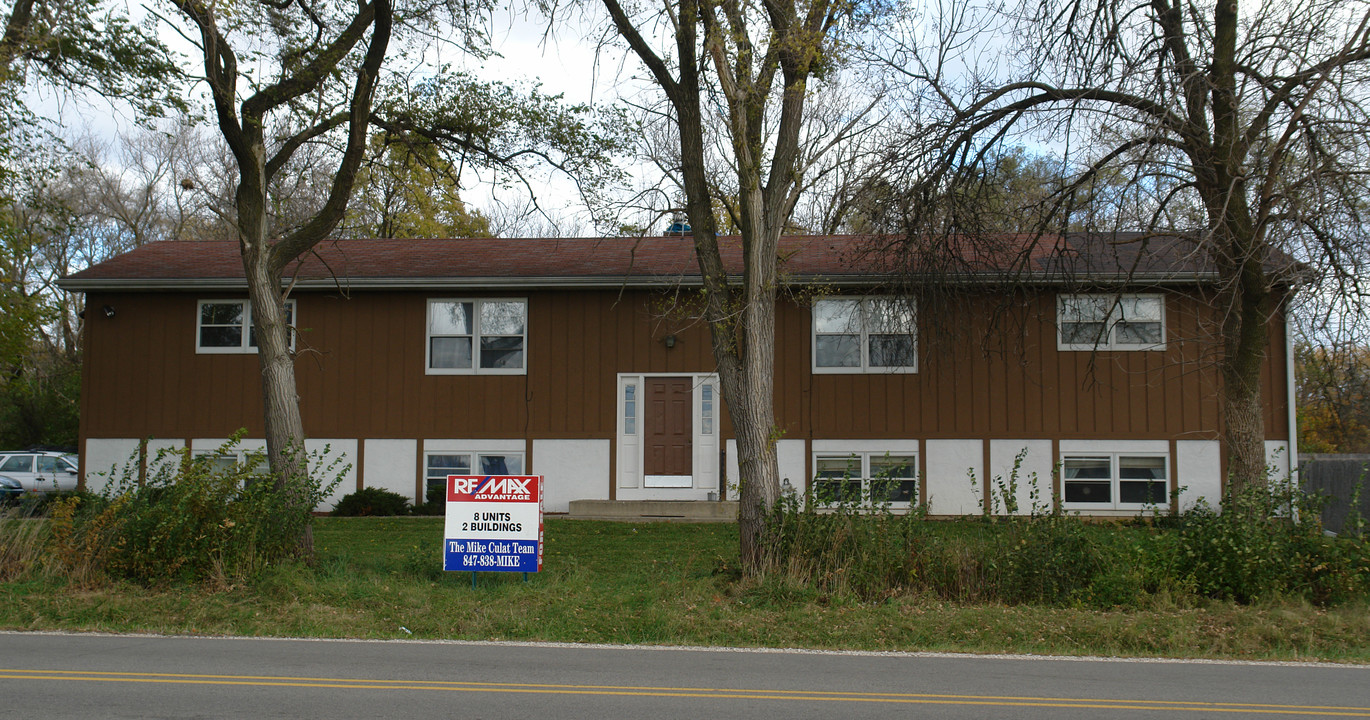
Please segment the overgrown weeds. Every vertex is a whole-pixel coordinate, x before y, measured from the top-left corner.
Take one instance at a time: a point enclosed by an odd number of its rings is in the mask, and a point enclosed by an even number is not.
[[[469,574],[441,571],[442,518],[326,518],[315,520],[316,563],[277,562],[249,582],[227,589],[206,585],[161,587],[114,581],[73,592],[70,582],[40,574],[0,585],[0,629],[304,637],[401,638],[832,648],[868,650],[989,652],[1352,661],[1370,661],[1370,602],[1321,609],[1299,600],[1277,598],[1248,605],[1218,600],[1174,603],[1157,594],[1145,609],[1099,610],[1094,608],[949,602],[930,595],[908,594],[872,603],[826,592],[800,580],[755,582],[737,579],[738,550],[736,525],[604,522],[547,518],[544,569],[525,582],[517,573],[481,573],[474,589]],[[989,524],[973,521],[927,523],[949,536],[979,536]]]
[[[186,450],[166,450],[148,460],[145,477],[135,456],[118,472],[100,495],[81,494],[56,499],[48,504],[45,519],[27,519],[28,535],[1,525],[4,547],[26,545],[13,565],[16,573],[32,572],[40,563],[43,571],[84,587],[117,578],[143,584],[198,583],[226,587],[254,576],[272,563],[296,555],[311,521],[313,508],[329,493],[347,468],[316,454],[304,459],[317,477],[333,477],[328,483],[306,476],[279,483],[262,468],[261,458],[248,455],[245,462],[225,461],[237,458],[236,437],[211,453],[192,457]]]
[[[886,506],[792,498],[781,501],[769,525],[775,560],[772,571],[761,583],[785,587],[808,586],[823,594],[867,602],[903,595],[922,595],[959,603],[1138,608],[1159,599],[1191,605],[1208,598],[1249,603],[1272,597],[1293,598],[1324,606],[1370,597],[1370,545],[1363,536],[1334,538],[1322,534],[1313,500],[1291,486],[1252,488],[1228,494],[1221,513],[1201,504],[1169,519],[1142,518],[1100,523],[1052,509],[1058,505],[1036,502],[1028,515],[955,522],[930,521],[918,507],[899,515]],[[1002,500],[1015,496],[1016,487],[991,495]]]
[[[21,576],[37,566],[43,558],[48,536],[47,522],[36,516],[26,507],[17,505],[0,509],[0,582],[5,582]]]
[[[1178,519],[1178,549],[1173,559],[1175,572],[1192,582],[1195,592],[1204,596],[1247,603],[1275,594],[1292,595],[1320,605],[1342,603],[1370,593],[1370,544],[1363,535],[1348,535],[1338,538],[1324,535],[1317,521],[1323,499],[1311,497],[1297,488],[1283,485],[1270,490],[1255,488],[1227,495],[1221,512],[1201,503]]]

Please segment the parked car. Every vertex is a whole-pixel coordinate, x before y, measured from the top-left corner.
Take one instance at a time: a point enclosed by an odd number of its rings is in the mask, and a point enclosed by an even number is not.
[[[17,480],[4,476],[0,476],[0,504],[8,504],[17,501],[22,495],[24,491],[21,483]]]
[[[78,470],[75,456],[61,452],[32,450],[0,452],[0,476],[18,483],[23,493],[42,493],[75,490],[78,482]],[[8,496],[13,489],[13,483],[0,482],[0,492]]]

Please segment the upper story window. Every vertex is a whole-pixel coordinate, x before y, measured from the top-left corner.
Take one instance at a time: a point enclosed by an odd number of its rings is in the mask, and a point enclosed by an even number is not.
[[[200,300],[197,307],[197,323],[196,346],[197,353],[256,353],[257,346],[254,329],[252,325],[251,300],[240,299],[236,300]],[[294,349],[295,334],[294,329],[295,300],[291,299],[285,302],[286,321],[288,328],[290,348]]]
[[[815,301],[813,308],[813,372],[818,373],[851,373],[916,372],[915,314],[911,301],[891,298],[860,297],[835,297]]]
[[[1058,296],[1058,350],[1161,350],[1165,348],[1164,296],[1155,294],[1075,294]]]
[[[427,373],[435,374],[524,374],[526,370],[526,333],[527,301],[523,299],[435,299],[428,302],[427,337]]]

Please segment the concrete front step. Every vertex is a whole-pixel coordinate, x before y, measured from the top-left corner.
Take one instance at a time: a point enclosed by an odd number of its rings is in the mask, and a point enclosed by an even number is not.
[[[572,500],[567,517],[575,519],[634,521],[717,522],[732,522],[736,520],[738,507],[736,501],[673,501],[651,500],[625,501],[597,500]]]

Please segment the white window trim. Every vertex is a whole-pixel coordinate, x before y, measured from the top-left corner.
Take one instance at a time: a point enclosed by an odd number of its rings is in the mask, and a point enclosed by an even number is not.
[[[429,298],[426,304],[424,334],[425,373],[429,375],[526,375],[529,362],[529,305],[527,297],[487,297],[479,298],[467,297],[465,298]],[[521,302],[524,308],[523,357],[522,368],[480,368],[480,340],[482,336],[480,325],[480,306],[486,302]],[[439,303],[472,303],[472,368],[433,368],[431,355],[432,345],[431,322],[433,306]]]
[[[500,455],[505,456],[517,456],[520,461],[521,471],[515,475],[528,475],[527,458],[525,449],[511,450],[467,447],[460,449],[426,449],[424,453],[423,464],[420,469],[422,474],[422,486],[426,497],[429,478],[430,459],[434,456],[463,455],[469,456],[469,475],[475,476],[481,474],[479,467],[480,456]]]
[[[874,367],[869,365],[869,333],[864,321],[864,303],[868,300],[891,300],[906,301],[888,296],[859,296],[835,295],[817,299],[811,304],[810,331],[811,359],[811,373],[816,374],[904,374],[917,373],[918,344],[917,329],[917,311],[914,307],[912,322],[914,331],[911,335],[913,342],[913,364],[908,366],[886,366]],[[817,324],[812,313],[817,304],[826,300],[856,300],[861,302],[863,316],[859,337],[861,365],[854,367],[835,367],[819,366],[817,362],[818,342]]]
[[[696,433],[702,437],[711,437],[717,434],[720,387],[715,379],[705,378],[695,383],[698,387],[695,412],[697,427]],[[709,393],[709,406],[705,406],[704,392],[707,387]]]
[[[266,474],[270,472],[266,449],[264,446],[247,448],[237,447],[226,453],[220,452],[215,448],[192,450],[192,458],[216,458],[231,459],[241,468],[256,474]],[[256,460],[252,465],[248,463],[249,458]]]
[[[1166,339],[1168,330],[1165,294],[1159,293],[1071,293],[1058,294],[1056,312],[1056,334],[1059,351],[1162,351],[1166,349]],[[1114,297],[1114,309],[1110,311],[1106,319],[1106,329],[1097,343],[1068,343],[1063,340],[1062,322],[1062,314],[1068,301],[1075,298],[1105,298]],[[1115,324],[1120,319],[1116,308],[1118,300],[1127,299],[1154,299],[1159,300],[1161,333],[1162,340],[1158,343],[1118,343],[1114,341]]]
[[[259,347],[250,344],[252,321],[252,306],[249,298],[227,298],[225,299],[203,299],[196,302],[196,324],[194,336],[194,342],[197,354],[256,354]],[[206,347],[201,345],[201,335],[203,316],[203,307],[209,304],[242,304],[244,322],[241,343],[235,347]],[[294,351],[299,319],[297,305],[293,297],[284,301],[290,311],[291,323],[288,328],[289,344],[290,350]]]
[[[1060,476],[1060,495],[1061,507],[1066,510],[1085,511],[1108,511],[1112,510],[1134,512],[1150,509],[1168,511],[1170,507],[1172,483],[1174,468],[1169,452],[1137,450],[1130,450],[1116,446],[1109,449],[1068,449],[1063,445],[1059,458]],[[1158,503],[1125,503],[1121,501],[1120,475],[1119,462],[1120,457],[1164,458],[1165,462],[1166,476],[1163,481],[1166,487],[1165,498]],[[1065,489],[1067,481],[1064,474],[1065,461],[1072,458],[1098,459],[1107,458],[1110,463],[1110,494],[1112,501],[1108,503],[1067,502]]]
[[[860,505],[864,507],[873,507],[884,503],[871,502],[870,493],[870,464],[872,459],[878,459],[887,456],[908,456],[912,458],[913,477],[900,479],[911,480],[915,483],[914,497],[911,501],[887,502],[890,508],[909,508],[918,506],[922,500],[922,485],[919,470],[919,450],[916,443],[897,443],[876,448],[866,443],[861,443],[855,447],[851,446],[824,450],[824,446],[834,446],[833,442],[814,441],[814,448],[811,452],[812,483],[816,484],[821,480],[818,476],[818,462],[820,458],[833,458],[848,459],[855,456],[861,460],[861,476],[850,478],[862,482],[862,497]],[[832,507],[836,503],[825,503],[815,499],[817,507]]]

